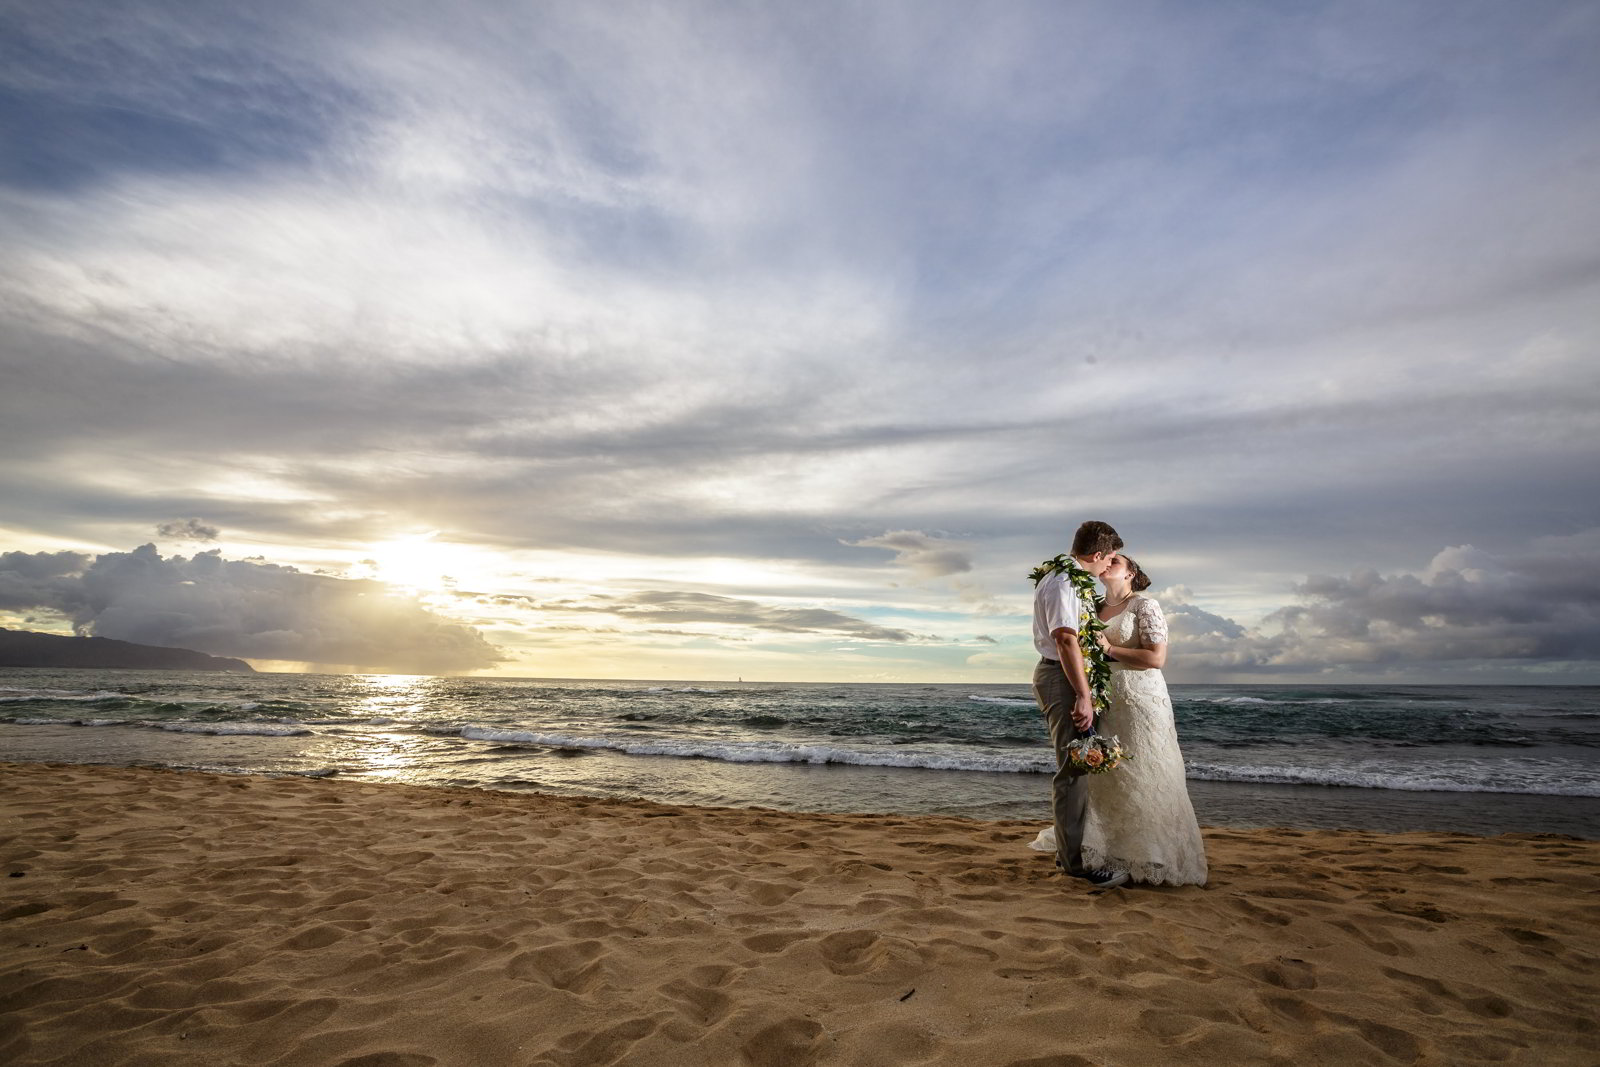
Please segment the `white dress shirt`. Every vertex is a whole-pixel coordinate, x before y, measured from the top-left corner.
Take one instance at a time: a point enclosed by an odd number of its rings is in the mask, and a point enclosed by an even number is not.
[[[1053,573],[1044,576],[1034,590],[1033,632],[1035,648],[1043,658],[1054,660],[1058,658],[1058,652],[1052,634],[1054,630],[1065,627],[1076,634],[1080,631],[1087,609],[1067,574]]]

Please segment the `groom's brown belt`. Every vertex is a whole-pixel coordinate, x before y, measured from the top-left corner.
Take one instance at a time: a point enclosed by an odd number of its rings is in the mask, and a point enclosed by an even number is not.
[[[1041,657],[1042,662],[1053,665],[1057,666],[1061,665],[1059,660],[1050,659],[1046,657]]]

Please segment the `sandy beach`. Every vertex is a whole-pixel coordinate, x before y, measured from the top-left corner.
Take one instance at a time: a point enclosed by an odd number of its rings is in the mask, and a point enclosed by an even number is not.
[[[1600,1043],[1592,1008],[1600,996],[1600,842],[1541,835],[1208,830],[1209,887],[1088,892],[1025,847],[1038,825],[939,818],[797,814],[343,782],[77,766],[5,764],[0,832],[0,1060],[16,1064],[174,1065],[807,1064],[1595,1063]]]

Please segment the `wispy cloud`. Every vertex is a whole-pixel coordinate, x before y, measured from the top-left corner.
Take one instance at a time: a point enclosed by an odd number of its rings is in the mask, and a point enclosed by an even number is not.
[[[781,634],[830,634],[871,641],[907,642],[917,639],[911,632],[876,625],[830,609],[815,607],[789,607],[689,591],[636,592],[623,597],[597,595],[577,600],[561,600],[530,604],[534,610],[562,613],[575,612],[608,614],[630,621],[673,623],[711,623]]]
[[[895,553],[895,562],[906,567],[919,577],[934,578],[972,571],[972,564],[969,547],[958,541],[942,538],[911,530],[895,530],[876,536],[846,543],[854,547],[887,549]]]

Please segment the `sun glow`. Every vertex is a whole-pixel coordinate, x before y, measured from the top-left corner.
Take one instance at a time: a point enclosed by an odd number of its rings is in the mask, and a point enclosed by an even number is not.
[[[359,576],[373,578],[397,587],[423,592],[439,591],[453,588],[464,582],[476,581],[485,569],[475,550],[468,546],[436,541],[437,530],[428,533],[374,544],[357,566]]]

